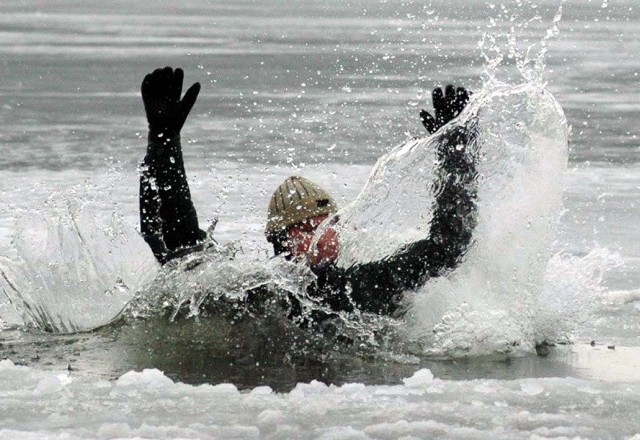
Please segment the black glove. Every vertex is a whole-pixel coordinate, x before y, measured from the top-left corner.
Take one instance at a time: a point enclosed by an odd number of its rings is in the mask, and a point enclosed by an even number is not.
[[[430,134],[434,133],[440,128],[459,115],[462,111],[469,100],[469,94],[463,86],[456,89],[453,85],[447,85],[444,95],[442,89],[438,87],[433,90],[432,97],[435,117],[425,110],[421,110],[420,118],[424,126]]]
[[[196,100],[200,90],[200,83],[195,83],[185,93],[184,98],[180,100],[182,90],[184,74],[182,69],[178,68],[174,70],[169,66],[146,75],[141,86],[141,92],[149,125],[150,133],[167,137],[178,135],[185,122],[188,115]]]

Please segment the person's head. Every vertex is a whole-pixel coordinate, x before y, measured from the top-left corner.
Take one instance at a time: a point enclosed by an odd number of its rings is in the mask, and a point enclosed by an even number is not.
[[[298,176],[290,176],[275,191],[270,201],[268,209],[268,219],[265,232],[268,241],[273,245],[275,254],[288,253],[294,259],[308,254],[309,248],[316,230],[321,223],[329,216],[337,212],[337,206],[332,197],[321,187],[305,178]],[[327,260],[334,260],[337,255],[337,240],[335,231],[328,229],[321,239],[318,247],[322,249],[324,255],[320,255],[315,259],[310,257],[312,265]]]

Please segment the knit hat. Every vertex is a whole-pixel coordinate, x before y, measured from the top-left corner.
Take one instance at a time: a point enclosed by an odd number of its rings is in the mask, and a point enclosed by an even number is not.
[[[329,215],[337,212],[337,206],[332,197],[322,188],[304,177],[296,176],[291,176],[284,181],[275,191],[270,201],[268,209],[268,219],[265,231],[268,240],[273,241],[280,233],[288,230],[291,226],[317,216],[324,215]]]

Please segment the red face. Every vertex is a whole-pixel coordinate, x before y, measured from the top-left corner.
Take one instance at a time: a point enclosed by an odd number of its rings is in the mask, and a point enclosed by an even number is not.
[[[312,242],[316,231],[318,227],[327,217],[327,215],[321,215],[307,220],[291,227],[288,231],[288,238],[287,243],[290,254],[296,259],[306,256],[311,265],[314,266],[333,262],[337,259],[339,252],[339,243],[336,231],[332,228],[327,228],[318,240],[316,248],[310,252],[310,246]]]

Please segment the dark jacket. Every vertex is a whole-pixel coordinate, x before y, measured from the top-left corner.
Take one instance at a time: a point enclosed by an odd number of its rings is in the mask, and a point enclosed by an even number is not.
[[[308,294],[335,311],[360,311],[393,316],[398,311],[403,293],[421,286],[430,278],[439,276],[456,267],[470,246],[476,222],[476,139],[475,126],[472,122],[467,128],[462,127],[439,133],[438,143],[436,181],[431,185],[436,193],[429,233],[425,238],[406,245],[384,259],[343,268],[334,264],[320,268],[312,268],[318,279],[308,288]],[[140,216],[142,235],[161,264],[201,248],[206,234],[199,227],[196,211],[192,203],[181,151],[180,137],[169,139],[150,138],[140,177]],[[291,317],[297,318],[300,312],[295,305],[290,312]],[[250,292],[248,299],[262,297],[264,293]]]

